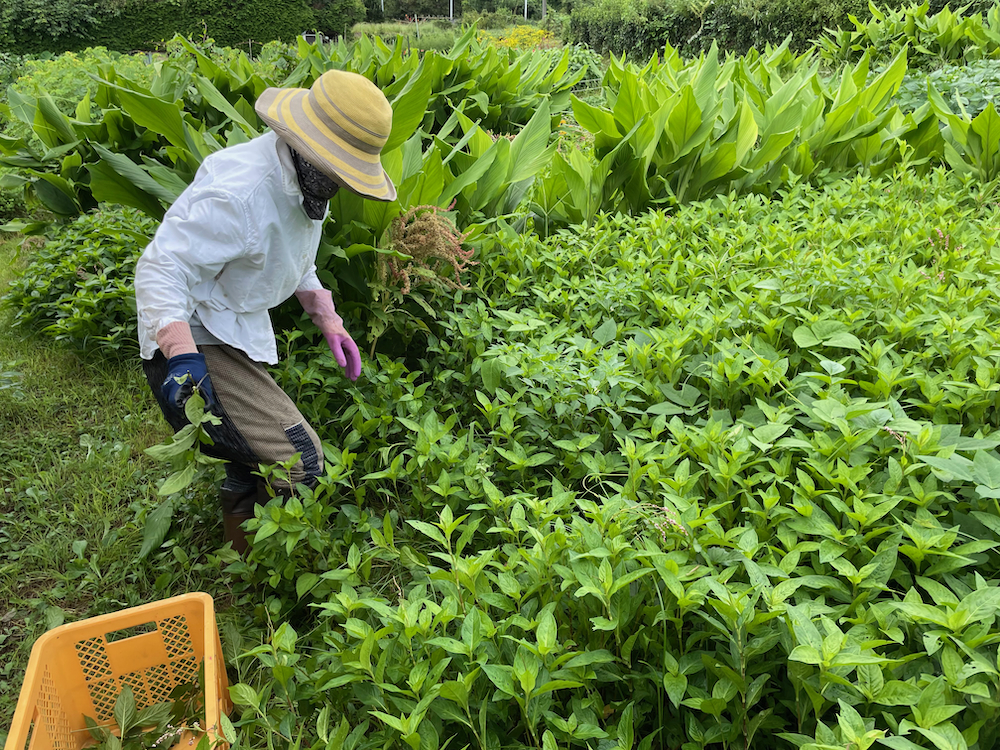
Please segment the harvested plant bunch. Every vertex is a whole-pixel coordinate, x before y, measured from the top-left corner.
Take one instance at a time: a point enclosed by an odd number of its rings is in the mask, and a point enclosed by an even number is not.
[[[476,263],[471,260],[474,250],[462,248],[462,244],[468,235],[460,232],[454,222],[439,207],[431,205],[414,206],[393,221],[388,230],[388,246],[398,254],[408,256],[407,261],[391,256],[384,256],[379,268],[379,278],[384,284],[390,279],[402,282],[402,294],[408,293],[414,284],[427,283],[438,284],[450,289],[466,289],[459,276],[467,267]],[[442,276],[449,263],[454,273],[454,278]]]

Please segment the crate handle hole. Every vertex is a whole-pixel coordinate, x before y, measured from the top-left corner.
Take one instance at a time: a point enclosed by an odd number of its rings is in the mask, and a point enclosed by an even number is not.
[[[111,643],[154,632],[157,632],[158,628],[155,621],[151,621],[139,625],[110,632],[105,634],[105,639],[107,643]]]

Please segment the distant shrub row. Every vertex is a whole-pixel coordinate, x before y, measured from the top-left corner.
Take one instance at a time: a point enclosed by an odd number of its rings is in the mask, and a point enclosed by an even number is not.
[[[211,36],[219,45],[244,48],[274,40],[291,41],[302,32],[316,30],[332,35],[342,34],[366,15],[363,0],[4,0],[0,5],[0,51],[17,54],[67,51],[99,46],[118,51],[151,50],[178,33],[197,38]]]
[[[714,40],[723,49],[741,53],[751,48],[763,49],[767,44],[778,44],[791,34],[793,48],[804,49],[827,29],[849,26],[849,14],[863,20],[871,17],[867,0],[595,0],[577,5],[572,12],[569,35],[573,42],[588,44],[599,52],[648,56],[668,43],[684,52],[694,52],[708,48]],[[993,4],[993,0],[973,0],[965,13],[986,12]],[[946,0],[929,0],[930,12],[935,13],[945,6]],[[897,0],[880,3],[880,7],[896,8],[908,3]]]

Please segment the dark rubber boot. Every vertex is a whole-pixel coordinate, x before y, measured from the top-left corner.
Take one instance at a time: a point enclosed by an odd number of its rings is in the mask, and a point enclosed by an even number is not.
[[[224,531],[224,542],[232,542],[232,547],[241,557],[245,556],[249,545],[247,532],[242,528],[242,524],[249,519],[254,517],[254,507],[257,501],[258,494],[256,488],[246,491],[240,492],[224,489],[220,490],[220,498],[223,511]]]
[[[262,505],[266,505],[272,498],[268,490],[268,484],[263,480],[259,480],[257,485],[256,492],[257,504]],[[286,485],[270,485],[271,489],[276,497],[280,497],[283,500],[289,500],[294,493],[292,488]]]

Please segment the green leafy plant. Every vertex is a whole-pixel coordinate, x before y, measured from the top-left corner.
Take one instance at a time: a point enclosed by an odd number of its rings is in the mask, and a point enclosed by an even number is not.
[[[837,85],[827,85],[820,80],[817,65],[807,56],[793,58],[785,46],[765,54],[720,60],[717,47],[694,61],[685,61],[669,46],[662,62],[655,59],[642,68],[614,59],[604,79],[606,104],[598,107],[574,97],[573,108],[577,122],[593,134],[596,166],[577,156],[556,159],[552,172],[538,192],[533,210],[546,226],[591,220],[599,210],[637,213],[654,206],[676,204],[720,194],[754,192],[769,194],[800,179],[826,180],[862,169],[879,175],[905,159],[925,161],[941,153],[936,131],[929,130],[927,109],[905,116],[889,104],[906,71],[905,55],[898,56],[888,68],[870,82],[867,56],[853,69],[844,69]]]
[[[1000,140],[996,135],[1000,128],[1000,116],[992,102],[987,104],[985,109],[973,118],[963,111],[961,116],[954,114],[940,95],[928,83],[928,96],[931,108],[948,125],[941,131],[945,141],[945,158],[949,165],[961,174],[972,175],[982,183],[989,183],[1000,177]]]
[[[902,49],[909,47],[914,51],[916,67],[926,67],[953,61],[970,61],[997,57],[1000,52],[1000,13],[996,7],[988,8],[985,18],[982,14],[964,15],[968,4],[953,12],[947,5],[936,13],[931,13],[929,3],[914,4],[898,9],[881,9],[869,1],[870,19],[862,20],[851,14],[850,20],[855,28],[831,30],[818,41],[819,50],[826,61],[833,64],[855,61],[869,53],[875,61],[884,62],[896,57]]]
[[[116,699],[113,714],[118,733],[112,733],[109,728],[98,724],[92,717],[85,717],[90,735],[96,742],[96,746],[102,750],[148,750],[160,746],[170,747],[181,738],[183,732],[200,732],[197,713],[188,713],[193,704],[192,694],[197,694],[198,686],[192,683],[177,686],[171,693],[171,700],[151,705],[140,710],[137,706],[135,697],[130,687],[126,685]],[[207,749],[208,743],[206,735],[202,741],[202,746]]]
[[[897,99],[900,109],[905,112],[913,112],[928,102],[928,86],[939,92],[943,99],[956,109],[974,117],[985,109],[988,104],[994,101],[997,88],[1000,83],[1000,60],[978,60],[962,65],[946,65],[929,73],[918,71],[908,72],[901,85]]]
[[[135,264],[154,228],[153,222],[132,211],[109,211],[87,215],[56,231],[51,239],[29,255],[30,260],[23,275],[13,282],[3,298],[3,304],[13,310],[13,325],[26,330],[41,329],[58,339],[87,350],[130,355],[137,354],[136,312],[132,282]]]
[[[205,454],[201,449],[201,445],[212,445],[211,428],[221,424],[221,419],[205,409],[205,401],[195,384],[194,391],[185,403],[184,412],[188,423],[162,444],[145,449],[146,454],[158,461],[170,464],[174,472],[159,486],[157,493],[162,499],[159,505],[146,517],[144,530],[143,543],[139,553],[140,558],[145,557],[162,543],[170,528],[175,508],[174,497],[189,487],[201,473],[218,467],[223,461]],[[189,373],[184,378],[192,378]]]
[[[619,747],[932,747],[994,743],[993,673],[997,551],[996,362],[992,359],[995,263],[983,228],[998,218],[994,204],[940,169],[923,179],[909,172],[837,182],[820,190],[799,183],[779,199],[731,196],[637,217],[606,216],[543,240],[502,228],[484,243],[476,284],[443,319],[417,370],[378,355],[351,388],[338,387],[330,355],[295,345],[276,373],[314,424],[327,424],[329,485],[316,494],[300,489],[300,505],[262,507],[254,528],[266,530],[251,579],[274,582],[263,610],[280,614],[269,642],[238,660],[261,671],[232,690],[241,728],[278,745],[330,743],[349,748],[400,746],[544,747],[612,742]]]

